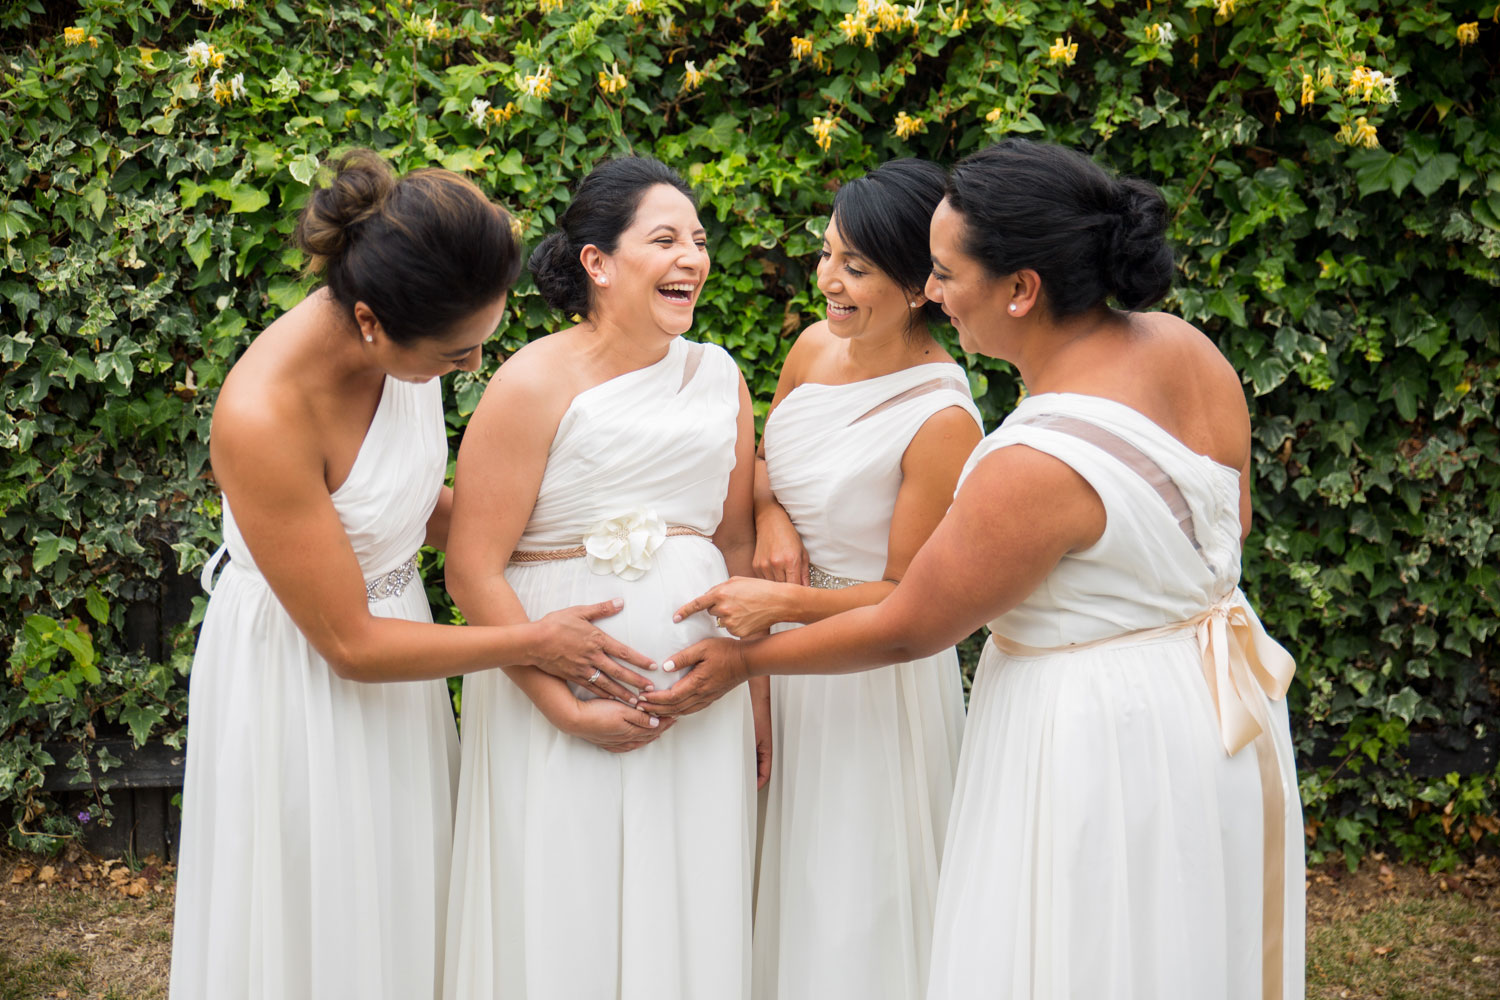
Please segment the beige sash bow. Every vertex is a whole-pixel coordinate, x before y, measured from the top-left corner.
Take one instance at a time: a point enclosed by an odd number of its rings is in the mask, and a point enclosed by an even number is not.
[[[1139,630],[1088,642],[1049,648],[1031,647],[992,633],[991,640],[1002,652],[1014,656],[1040,656],[1074,652],[1106,646],[1131,644],[1183,634],[1191,629],[1196,635],[1202,661],[1202,672],[1215,710],[1222,745],[1229,756],[1254,745],[1263,794],[1262,1000],[1281,1000],[1283,992],[1283,946],[1285,906],[1286,797],[1265,700],[1282,700],[1295,673],[1295,660],[1268,633],[1236,591],[1198,615],[1181,623]],[[1255,686],[1264,694],[1264,699],[1255,694]]]

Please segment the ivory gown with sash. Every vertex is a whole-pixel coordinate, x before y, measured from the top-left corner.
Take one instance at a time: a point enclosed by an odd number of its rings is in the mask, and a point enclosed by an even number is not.
[[[556,729],[504,673],[492,671],[467,676],[462,699],[462,762],[448,934],[445,1000],[737,1000],[748,995],[755,758],[750,699],[743,686],[638,750],[616,755]],[[677,339],[661,362],[596,385],[574,397],[554,436],[540,490],[516,551],[555,553],[613,533],[601,523],[631,516],[710,535],[718,528],[735,458],[740,380],[736,364],[721,348]],[[726,563],[712,541],[689,533],[665,537],[636,579],[592,571],[585,558],[557,558],[510,565],[505,575],[531,619],[563,607],[622,597],[624,610],[596,624],[656,662],[717,631],[706,613],[673,624],[673,611],[727,577]],[[647,674],[662,688],[680,675]]]
[[[921,660],[843,676],[797,676],[772,678],[774,749],[760,861],[754,942],[753,985],[757,1000],[909,1000],[920,995],[926,981],[934,900],[963,723],[963,690],[956,652],[952,649]],[[920,365],[883,376],[844,385],[802,384],[789,393],[766,420],[765,451],[772,491],[790,516],[816,569],[814,587],[882,579],[904,453],[928,417],[958,406],[981,424],[963,369],[946,362]]]
[[[1240,573],[1239,473],[1191,450],[1135,409],[1101,397],[1058,393],[1028,397],[974,452],[965,473],[998,448],[1021,444],[1066,462],[1090,483],[1104,504],[1108,524],[1096,545],[1066,557],[1023,603],[995,620],[973,686],[939,894],[928,999],[1013,998],[1100,1000],[1301,1000],[1304,974],[1304,864],[1301,815],[1284,693],[1295,665],[1264,631],[1236,587]]]
[[[339,678],[306,640],[258,570],[225,502],[224,545],[204,572],[205,588],[226,549],[231,559],[212,589],[191,672],[188,742],[170,990],[172,1000],[326,1000],[343,997],[401,1000],[432,996],[439,987],[459,746],[446,682],[361,683]],[[440,383],[411,384],[387,376],[379,404],[346,480],[330,497],[365,577],[371,614],[430,623],[430,609],[414,560],[442,486],[448,457]]]

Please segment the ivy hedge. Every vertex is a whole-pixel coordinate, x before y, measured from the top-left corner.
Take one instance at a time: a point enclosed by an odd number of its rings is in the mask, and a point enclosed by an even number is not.
[[[1311,857],[1386,848],[1436,866],[1500,844],[1495,635],[1500,626],[1500,410],[1500,107],[1496,7],[1467,1],[1181,0],[1136,5],[1082,0],[961,0],[895,5],[879,0],[550,0],[488,3],[195,0],[0,0],[0,556],[0,632],[11,647],[8,684],[0,685],[0,800],[12,844],[45,850],[76,833],[79,820],[39,788],[48,765],[83,768],[103,734],[182,743],[195,602],[192,578],[217,542],[219,506],[206,459],[210,410],[227,368],[254,333],[308,290],[288,234],[320,166],[347,145],[376,147],[402,169],[437,164],[466,173],[512,208],[533,243],[566,203],[567,188],[602,157],[635,149],[675,164],[700,191],[715,264],[695,329],[737,356],[763,411],[791,336],[820,311],[811,275],[825,217],[837,184],[892,156],[919,155],[947,163],[1006,134],[1061,140],[1162,186],[1169,200],[1181,279],[1166,307],[1209,331],[1243,375],[1254,418],[1255,525],[1245,552],[1245,589],[1301,662],[1291,701]],[[559,323],[526,282],[484,372],[451,378],[449,421],[456,439],[500,356]],[[967,359],[989,425],[1015,404],[1020,386],[1006,364]],[[107,774],[89,812],[108,822]]]

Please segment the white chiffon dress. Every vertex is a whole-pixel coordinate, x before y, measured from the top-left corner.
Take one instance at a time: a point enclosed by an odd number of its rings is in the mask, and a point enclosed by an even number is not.
[[[700,713],[684,717],[652,744],[625,754],[613,754],[554,728],[505,674],[494,670],[466,677],[462,702],[462,757],[447,948],[445,1000],[615,1000],[737,1000],[748,993],[755,784],[754,730],[749,695],[743,686]],[[661,362],[607,381],[575,396],[556,431],[537,499],[516,552],[557,554],[579,545],[605,522],[632,517],[711,536],[719,524],[735,459],[740,379],[735,362],[719,347],[677,339]],[[638,579],[593,571],[586,558],[547,558],[509,565],[505,577],[532,619],[563,607],[622,597],[623,611],[596,624],[657,663],[702,638],[722,634],[704,613],[673,624],[673,611],[727,577],[725,561],[710,540],[693,534],[674,534],[636,567]],[[662,689],[679,675],[644,672]]]
[[[964,719],[962,682],[956,653],[952,648],[920,660],[842,676],[793,676],[772,678],[773,754],[760,859],[753,953],[753,995],[759,1000],[908,1000],[921,996],[927,977],[934,902]],[[813,565],[813,586],[844,586],[882,579],[904,453],[927,419],[944,409],[959,407],[981,424],[963,369],[945,361],[844,385],[804,384],[791,391],[767,419],[763,444],[773,493],[792,519]]]
[[[1239,472],[1194,452],[1133,408],[1091,395],[1048,394],[1029,397],[976,450],[966,471],[1000,448],[1023,445],[1062,460],[1087,480],[1104,503],[1108,524],[1096,545],[1066,557],[1022,604],[993,621],[972,691],[938,899],[928,1000],[1011,998],[1102,1000],[1295,1000],[1304,996],[1304,861],[1300,808],[1284,693],[1295,665],[1266,633],[1240,593]]]
[[[439,987],[458,752],[451,702],[444,681],[365,684],[338,678],[297,628],[258,570],[225,502],[224,545],[204,572],[205,588],[226,549],[231,559],[212,589],[191,672],[188,741],[170,988],[173,1000],[312,1000],[432,997]],[[447,454],[440,383],[412,384],[389,378],[349,476],[331,498],[363,571],[372,615],[432,621],[415,559],[443,483]]]

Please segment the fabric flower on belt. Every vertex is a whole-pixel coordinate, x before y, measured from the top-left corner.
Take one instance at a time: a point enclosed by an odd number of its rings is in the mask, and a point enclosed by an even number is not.
[[[599,575],[614,574],[627,581],[639,579],[653,566],[655,552],[667,538],[667,526],[654,512],[645,508],[638,508],[633,511],[599,522],[584,537],[587,564],[592,572]]]

